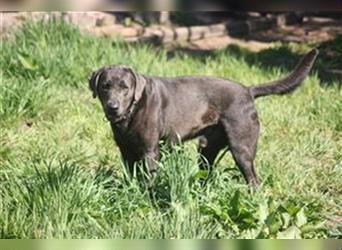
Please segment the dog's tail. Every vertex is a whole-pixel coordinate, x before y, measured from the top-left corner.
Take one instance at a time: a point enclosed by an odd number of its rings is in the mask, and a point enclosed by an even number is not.
[[[313,65],[315,60],[319,53],[318,49],[313,49],[302,58],[295,68],[292,73],[284,78],[274,81],[256,86],[250,87],[250,92],[254,99],[255,98],[270,95],[281,95],[289,93],[293,91],[300,86],[305,77],[307,76],[311,69]]]

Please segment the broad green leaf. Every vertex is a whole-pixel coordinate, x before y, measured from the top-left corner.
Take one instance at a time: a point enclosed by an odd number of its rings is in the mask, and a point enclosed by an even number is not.
[[[259,228],[252,229],[248,229],[244,231],[241,233],[242,237],[240,238],[249,239],[255,239],[260,237],[261,235],[262,237],[262,228],[263,230],[262,226],[257,227]]]
[[[267,202],[268,207],[269,211],[273,211],[275,209],[277,204],[276,203],[272,197],[270,197]]]
[[[300,229],[302,233],[306,233],[322,229],[324,228],[324,222],[320,222],[322,223],[314,224],[307,224],[301,227]]]
[[[209,205],[206,205],[201,207],[201,212],[203,212],[207,214],[212,215],[219,217],[222,221],[226,222],[227,221],[231,221],[231,220],[228,214],[217,207]]]
[[[299,212],[296,215],[296,225],[299,227],[301,227],[307,223],[307,219],[304,212],[304,208],[301,208]]]
[[[232,214],[237,215],[239,214],[240,202],[240,192],[241,191],[237,190],[234,195],[230,202],[231,210]]]
[[[296,215],[298,212],[299,212],[300,208],[292,204],[289,204],[289,205],[285,207],[286,211],[292,216]]]
[[[283,228],[288,228],[289,224],[290,224],[291,218],[290,214],[289,214],[285,212],[286,213],[282,213],[281,216],[283,220]]]
[[[195,175],[194,178],[197,180],[201,179],[205,179],[208,178],[208,171],[203,170],[199,170]]]
[[[256,225],[257,220],[254,216],[254,213],[251,212],[246,209],[241,209],[243,210],[240,210],[239,218],[241,218],[246,224],[250,224],[254,226]]]
[[[269,228],[270,234],[274,234],[278,232],[282,225],[280,219],[279,219],[277,214],[273,212],[273,213],[270,214],[265,221],[265,223],[268,227]]]
[[[269,213],[268,208],[268,206],[266,202],[265,202],[259,205],[259,219],[260,223],[263,223],[266,219]]]
[[[280,232],[277,233],[277,239],[301,239],[301,233],[300,229],[295,226],[292,226],[287,229],[287,230]]]

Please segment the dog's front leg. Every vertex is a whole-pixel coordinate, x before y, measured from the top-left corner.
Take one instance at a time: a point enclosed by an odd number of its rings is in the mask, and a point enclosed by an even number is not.
[[[146,153],[145,158],[147,166],[147,169],[149,174],[153,179],[156,175],[157,169],[157,162],[156,162],[159,158],[159,149],[155,149],[154,151]]]
[[[157,173],[157,162],[159,159],[159,148],[160,147],[156,146],[146,151],[144,159],[145,157],[146,168],[151,179],[151,183],[155,180]]]

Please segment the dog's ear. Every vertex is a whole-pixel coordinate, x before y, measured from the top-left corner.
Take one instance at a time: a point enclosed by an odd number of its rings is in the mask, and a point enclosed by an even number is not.
[[[100,69],[96,71],[94,71],[89,79],[89,87],[93,94],[93,98],[96,98],[98,94],[97,92],[97,88],[98,82],[100,76],[103,71],[103,68]]]
[[[142,95],[146,85],[146,81],[141,75],[137,74],[130,68],[126,68],[131,74],[134,79],[135,83],[135,85],[134,100],[136,101],[140,100],[140,99]]]

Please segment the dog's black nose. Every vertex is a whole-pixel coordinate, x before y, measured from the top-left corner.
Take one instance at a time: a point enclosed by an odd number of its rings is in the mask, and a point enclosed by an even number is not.
[[[107,104],[107,108],[113,111],[117,111],[119,107],[119,103],[116,101],[109,101]]]

